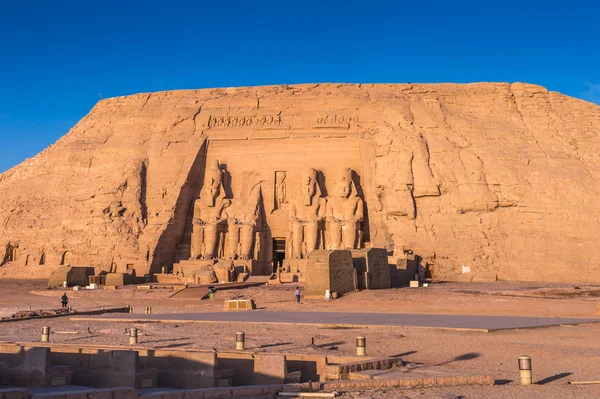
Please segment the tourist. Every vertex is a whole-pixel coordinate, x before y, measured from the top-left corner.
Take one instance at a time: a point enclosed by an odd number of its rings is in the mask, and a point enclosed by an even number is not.
[[[300,287],[296,287],[295,294],[296,299],[297,303],[300,303],[301,293],[300,289],[298,288]]]
[[[66,308],[68,303],[68,298],[66,293],[65,292],[61,298],[62,308]]]

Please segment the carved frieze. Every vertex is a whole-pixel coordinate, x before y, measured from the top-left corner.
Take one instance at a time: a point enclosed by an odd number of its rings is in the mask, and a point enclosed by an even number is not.
[[[249,128],[257,128],[281,126],[282,122],[281,112],[277,113],[279,114],[273,115],[245,116],[210,116],[208,122],[208,128],[238,128],[242,127]]]
[[[328,114],[317,118],[316,123],[317,127],[340,127],[349,128],[353,124],[355,124],[359,121],[357,116],[344,115],[332,114]]]

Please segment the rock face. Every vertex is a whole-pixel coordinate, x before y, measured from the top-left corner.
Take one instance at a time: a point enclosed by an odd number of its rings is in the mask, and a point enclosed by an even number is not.
[[[260,198],[261,231],[269,230],[269,241],[288,229],[287,207],[293,205],[302,170],[313,167],[320,175],[323,199],[335,195],[336,169],[349,168],[354,175],[355,203],[364,206],[364,215],[354,239],[364,246],[386,247],[391,261],[410,250],[429,262],[435,278],[460,279],[600,282],[600,253],[597,249],[600,213],[600,107],[532,85],[483,83],[466,85],[304,85],[161,92],[102,100],[71,131],[51,147],[0,176],[0,277],[46,277],[60,265],[81,265],[121,274],[134,268],[138,276],[171,268],[178,260],[189,259],[194,203],[202,189],[207,165],[217,160],[224,173],[224,189],[233,201],[245,192]],[[252,256],[257,222],[249,220],[244,251]],[[262,243],[268,256],[260,259],[271,262],[271,246]],[[307,238],[306,222],[298,231]]]

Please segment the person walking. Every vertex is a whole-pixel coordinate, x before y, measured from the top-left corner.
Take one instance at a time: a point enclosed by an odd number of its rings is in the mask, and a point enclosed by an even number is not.
[[[295,294],[296,299],[297,303],[300,303],[301,296],[301,292],[299,287],[296,287]]]
[[[66,308],[68,303],[68,298],[66,293],[65,292],[61,298],[62,308]]]
[[[214,299],[214,296],[216,292],[216,288],[213,286],[209,286],[208,289],[209,299],[212,300]]]

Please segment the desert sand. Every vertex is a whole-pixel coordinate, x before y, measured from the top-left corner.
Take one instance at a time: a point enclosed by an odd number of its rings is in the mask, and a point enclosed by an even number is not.
[[[439,366],[454,372],[474,372],[495,375],[497,385],[492,387],[455,387],[409,390],[377,390],[345,391],[342,397],[357,398],[384,398],[397,397],[420,398],[588,398],[600,396],[600,386],[568,386],[567,381],[600,379],[598,366],[600,324],[501,331],[488,333],[409,327],[366,327],[267,325],[228,323],[187,324],[170,323],[134,323],[140,330],[140,345],[161,348],[203,348],[232,349],[236,330],[244,329],[249,349],[269,352],[353,354],[355,336],[363,335],[367,337],[369,355],[380,356],[401,355],[403,360],[429,366]],[[479,314],[525,316],[594,317],[600,286],[576,286],[563,284],[501,283],[454,283],[434,284],[428,289],[396,289],[354,293],[334,301],[304,300],[299,306],[293,302],[293,285],[269,286],[218,292],[215,301],[165,299],[175,291],[165,289],[141,290],[130,287],[125,289],[67,292],[74,308],[131,304],[137,313],[141,313],[144,306],[153,306],[153,313],[202,312],[222,310],[223,300],[233,298],[255,298],[259,309],[251,312],[286,311],[324,311],[459,314]],[[38,342],[42,325],[51,325],[53,342],[126,345],[128,338],[125,330],[131,323],[96,321],[78,321],[65,318],[13,322],[0,324],[0,341]],[[24,308],[24,304],[46,307],[50,303],[57,303],[64,290],[46,290],[43,282],[27,283],[4,280],[0,282],[0,310],[5,314]],[[534,380],[540,384],[524,388],[518,385],[517,357],[523,354],[532,356]],[[315,338],[316,347],[311,345],[311,337]],[[377,296],[380,302],[373,302],[373,295]]]

